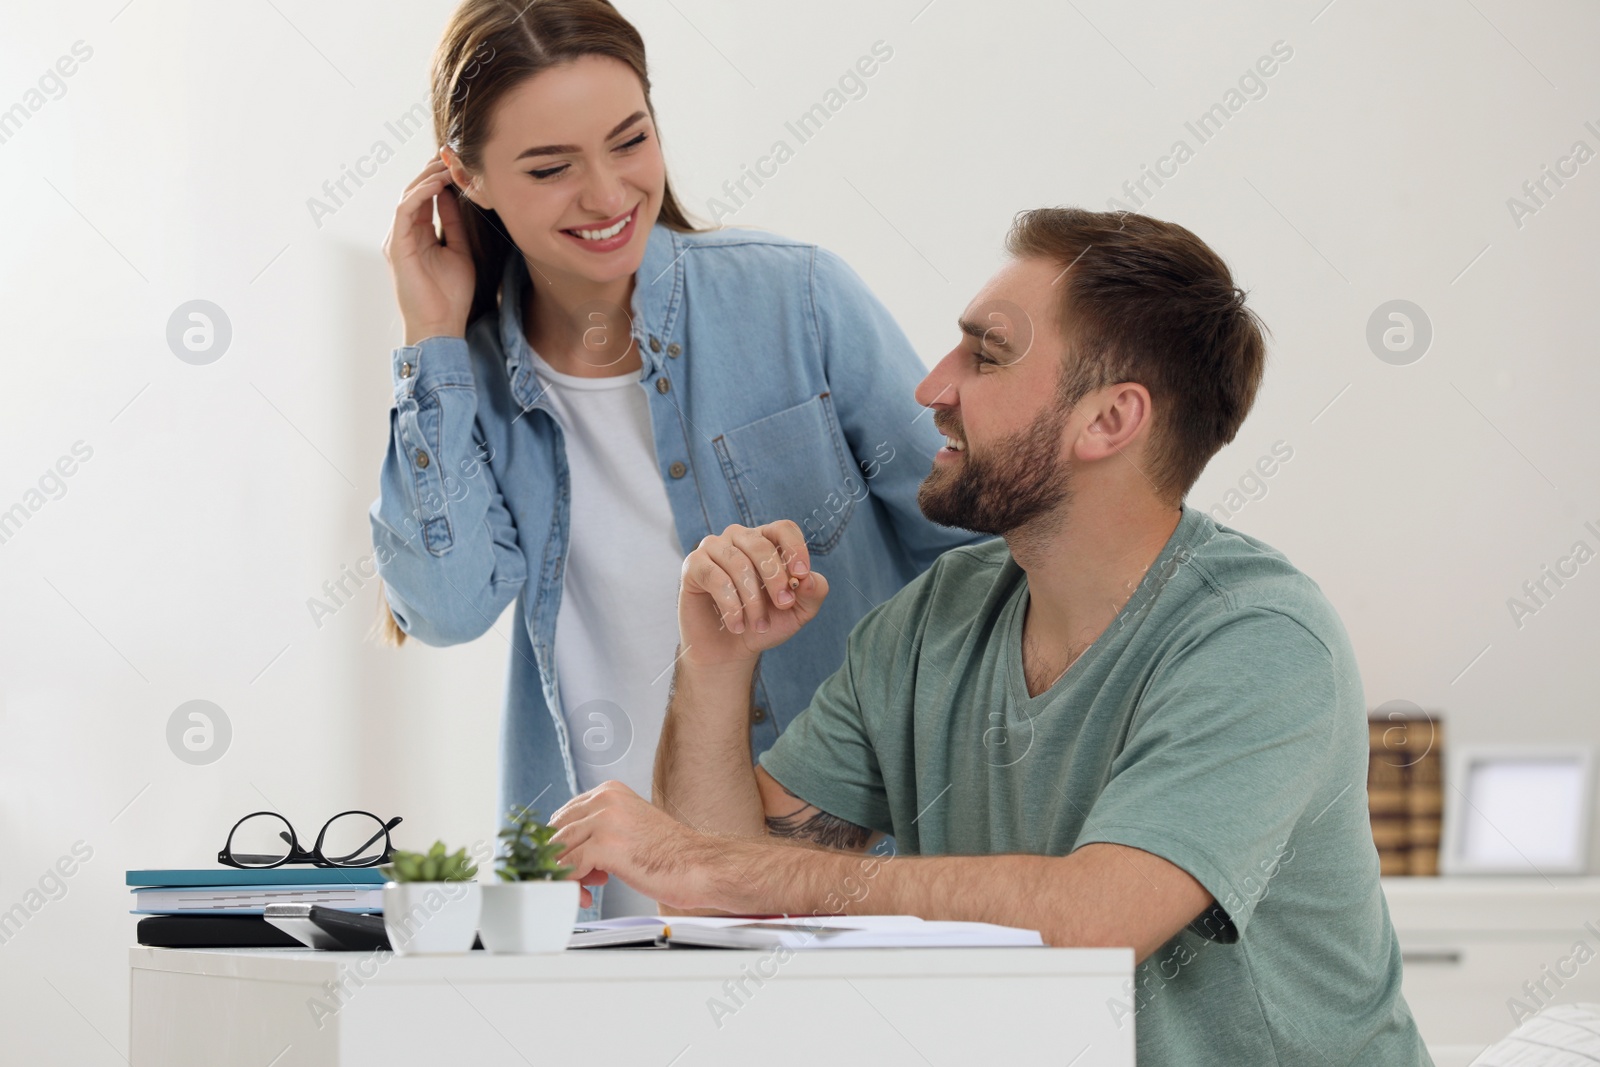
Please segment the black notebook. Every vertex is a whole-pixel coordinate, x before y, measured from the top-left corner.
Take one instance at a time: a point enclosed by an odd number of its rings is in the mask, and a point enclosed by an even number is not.
[[[241,948],[274,947],[305,948],[292,935],[270,924],[262,916],[248,915],[154,915],[141,918],[137,924],[136,943],[149,946],[181,948]]]

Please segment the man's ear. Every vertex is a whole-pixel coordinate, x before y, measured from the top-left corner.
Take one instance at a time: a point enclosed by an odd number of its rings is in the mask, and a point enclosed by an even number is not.
[[[1152,416],[1150,395],[1143,385],[1133,382],[1124,382],[1105,387],[1087,394],[1078,405],[1079,410],[1090,417],[1076,443],[1075,452],[1078,459],[1088,462],[1107,458],[1126,449],[1145,435]]]
[[[478,179],[468,171],[454,150],[447,146],[440,148],[440,157],[446,164],[452,181],[463,198],[486,210],[493,210],[492,205],[487,200],[487,195]]]

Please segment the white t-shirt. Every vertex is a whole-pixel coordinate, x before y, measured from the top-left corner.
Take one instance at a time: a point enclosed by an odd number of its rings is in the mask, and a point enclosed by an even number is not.
[[[648,402],[635,373],[588,379],[558,372],[535,354],[532,365],[547,387],[546,400],[563,431],[570,482],[569,539],[554,648],[557,682],[581,791],[611,779],[621,781],[649,800],[655,751],[665,712],[678,637],[676,602],[683,558],[668,497],[659,472]],[[656,904],[613,879],[606,887],[601,908],[605,917],[656,913]]]

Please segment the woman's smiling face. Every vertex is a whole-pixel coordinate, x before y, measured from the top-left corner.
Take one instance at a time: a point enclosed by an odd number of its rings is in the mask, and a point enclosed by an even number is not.
[[[661,207],[665,186],[664,162],[641,82],[631,67],[613,58],[589,55],[549,68],[508,90],[498,103],[468,199],[496,211],[512,242],[548,276],[565,275],[604,284],[636,273]]]

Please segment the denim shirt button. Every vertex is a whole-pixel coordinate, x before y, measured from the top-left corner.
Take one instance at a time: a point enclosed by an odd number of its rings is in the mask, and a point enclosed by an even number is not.
[[[424,469],[428,467],[430,461],[428,456],[425,451],[418,450],[416,453],[416,464],[418,468]]]
[[[676,358],[681,354],[682,350],[681,346],[677,343],[672,343],[667,346],[667,354],[669,357]]]
[[[409,362],[403,362],[400,372],[400,377],[404,379],[412,377],[412,364]]]
[[[675,461],[668,468],[670,476],[675,479],[680,479],[686,475],[687,471],[687,467],[682,461]]]
[[[661,344],[658,338],[652,335],[649,339],[649,346],[652,352],[660,352],[661,348]]]
[[[664,376],[656,379],[656,388],[659,393],[664,395],[669,392],[671,387],[669,379]]]
[[[765,708],[758,706],[754,706],[751,712],[751,721],[756,724],[763,723],[767,717],[767,713]]]

